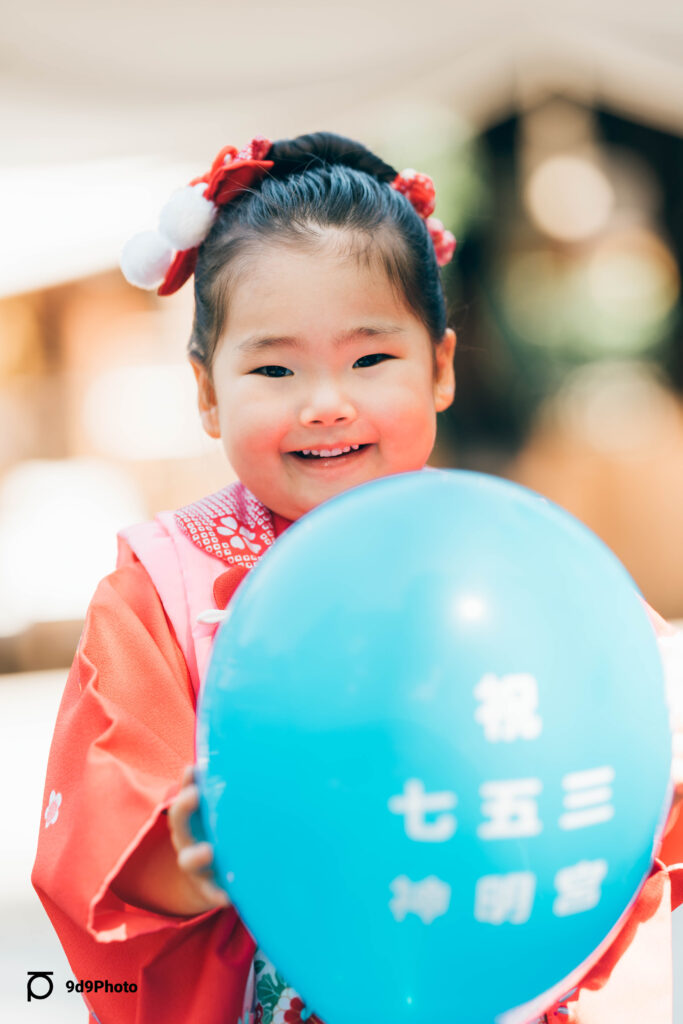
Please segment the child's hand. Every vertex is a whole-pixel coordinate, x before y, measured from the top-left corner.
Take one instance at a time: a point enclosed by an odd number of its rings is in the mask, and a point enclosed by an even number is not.
[[[196,840],[192,833],[190,822],[191,816],[197,811],[199,803],[199,794],[194,777],[194,767],[188,766],[185,770],[182,782],[183,787],[168,811],[168,824],[172,842],[177,854],[177,863],[196,894],[198,903],[196,913],[229,905],[230,901],[227,893],[217,884],[212,867],[213,861],[213,849],[210,843]]]

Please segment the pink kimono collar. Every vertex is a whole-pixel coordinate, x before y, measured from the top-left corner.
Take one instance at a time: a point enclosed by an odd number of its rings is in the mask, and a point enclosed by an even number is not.
[[[240,566],[247,570],[252,568],[281,533],[291,525],[290,521],[268,509],[238,480],[221,490],[175,512],[174,518],[181,531],[200,549],[232,566]]]

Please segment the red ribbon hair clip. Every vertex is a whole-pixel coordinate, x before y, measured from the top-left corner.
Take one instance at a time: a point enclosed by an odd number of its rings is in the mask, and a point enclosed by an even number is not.
[[[407,169],[398,174],[391,183],[391,187],[405,195],[417,213],[425,222],[434,246],[437,262],[440,267],[445,266],[452,259],[456,246],[456,240],[452,233],[446,229],[439,219],[431,216],[435,207],[435,188],[432,180],[428,175],[420,173],[412,169]]]
[[[272,146],[271,141],[257,135],[240,151],[231,146],[224,147],[216,157],[209,172],[174,193],[161,211],[158,230],[137,234],[125,245],[121,255],[121,266],[125,277],[133,285],[148,290],[157,289],[160,296],[170,295],[177,291],[193,273],[196,265],[199,245],[206,239],[220,208],[264,176],[273,165],[266,157]]]
[[[225,146],[215,158],[209,171],[173,194],[161,211],[158,229],[136,235],[126,243],[121,255],[121,266],[125,277],[132,285],[149,290],[157,289],[159,296],[167,296],[177,291],[195,271],[199,247],[208,235],[220,208],[261,179],[273,166],[273,161],[266,159],[273,143],[262,136],[257,136],[239,151],[233,146]],[[435,206],[435,191],[431,177],[410,169],[397,175],[391,186],[405,195],[421,218],[425,220],[434,245],[438,264],[443,267],[452,258],[456,243],[453,236],[438,219],[431,216]]]

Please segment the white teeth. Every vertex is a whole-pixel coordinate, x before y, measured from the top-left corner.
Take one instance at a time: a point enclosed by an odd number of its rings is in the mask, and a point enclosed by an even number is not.
[[[303,449],[300,454],[307,455],[311,455],[319,457],[335,457],[353,450],[354,451],[359,449],[360,445],[356,444],[341,448],[337,448],[328,450],[324,449],[319,450],[313,449]]]

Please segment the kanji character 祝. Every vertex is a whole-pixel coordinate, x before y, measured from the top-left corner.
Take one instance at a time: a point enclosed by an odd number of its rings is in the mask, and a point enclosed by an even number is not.
[[[535,677],[528,673],[507,674],[499,677],[493,673],[488,673],[475,685],[473,693],[479,704],[473,717],[483,726],[486,739],[491,742],[508,742],[520,739],[531,740],[538,737],[542,729],[542,721],[537,712],[538,702],[538,686]]]

